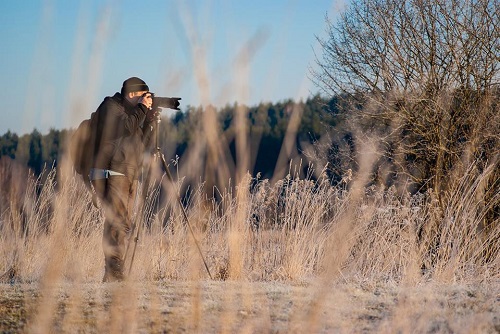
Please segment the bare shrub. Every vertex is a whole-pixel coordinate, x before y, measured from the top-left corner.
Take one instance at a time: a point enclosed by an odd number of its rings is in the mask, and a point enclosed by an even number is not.
[[[458,1],[379,1],[365,0],[352,4],[336,23],[328,21],[327,38],[319,41],[324,55],[317,60],[320,69],[312,73],[315,83],[328,95],[346,97],[347,101],[340,105],[348,116],[352,133],[367,132],[378,136],[385,160],[392,165],[392,173],[398,184],[409,185],[411,190],[431,188],[443,207],[442,201],[452,182],[468,170],[470,164],[475,164],[481,169],[489,163],[497,160],[500,128],[498,108],[499,51],[500,43],[499,5],[497,0]]]

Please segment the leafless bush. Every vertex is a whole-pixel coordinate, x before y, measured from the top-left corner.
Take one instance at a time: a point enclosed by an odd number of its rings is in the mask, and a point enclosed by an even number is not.
[[[348,97],[343,106],[351,125],[351,131],[362,137],[360,133],[378,137],[384,160],[390,163],[392,176],[399,185],[405,184],[414,190],[431,188],[442,205],[443,199],[451,184],[474,163],[480,169],[498,160],[500,124],[498,81],[500,77],[499,66],[500,39],[499,0],[454,1],[378,1],[366,0],[353,3],[337,23],[328,22],[328,37],[324,40],[319,39],[324,54],[317,61],[320,69],[312,73],[316,84],[328,95]]]

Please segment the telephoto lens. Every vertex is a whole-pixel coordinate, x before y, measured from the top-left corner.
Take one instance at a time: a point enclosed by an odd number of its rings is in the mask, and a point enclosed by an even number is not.
[[[176,110],[180,110],[179,105],[180,107],[180,103],[179,100],[181,100],[181,98],[177,97],[170,97],[172,98],[166,97],[160,97],[154,96],[153,99],[153,111],[157,108],[167,108]]]

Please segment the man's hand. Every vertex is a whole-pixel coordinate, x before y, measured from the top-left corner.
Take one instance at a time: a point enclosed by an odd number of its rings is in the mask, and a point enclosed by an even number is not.
[[[159,115],[159,114],[161,111],[160,107],[153,110],[153,109],[148,110],[148,111],[146,114],[147,123],[148,122],[150,123],[156,120]]]
[[[149,109],[151,110],[153,102],[152,94],[151,93],[147,93],[140,97],[140,98],[138,102],[144,105]]]

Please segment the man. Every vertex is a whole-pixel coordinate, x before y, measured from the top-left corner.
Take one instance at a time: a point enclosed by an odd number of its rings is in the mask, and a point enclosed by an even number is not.
[[[144,81],[136,77],[132,77],[124,81],[120,92],[111,97],[106,97],[95,112],[91,115],[90,126],[94,144],[93,167],[90,171],[89,178],[102,205],[105,217],[103,236],[103,248],[105,259],[105,272],[103,282],[124,280],[124,260],[126,245],[126,241],[131,229],[131,215],[135,200],[137,181],[143,160],[143,155],[146,151],[154,135],[157,112],[152,109],[153,99],[148,87]]]

